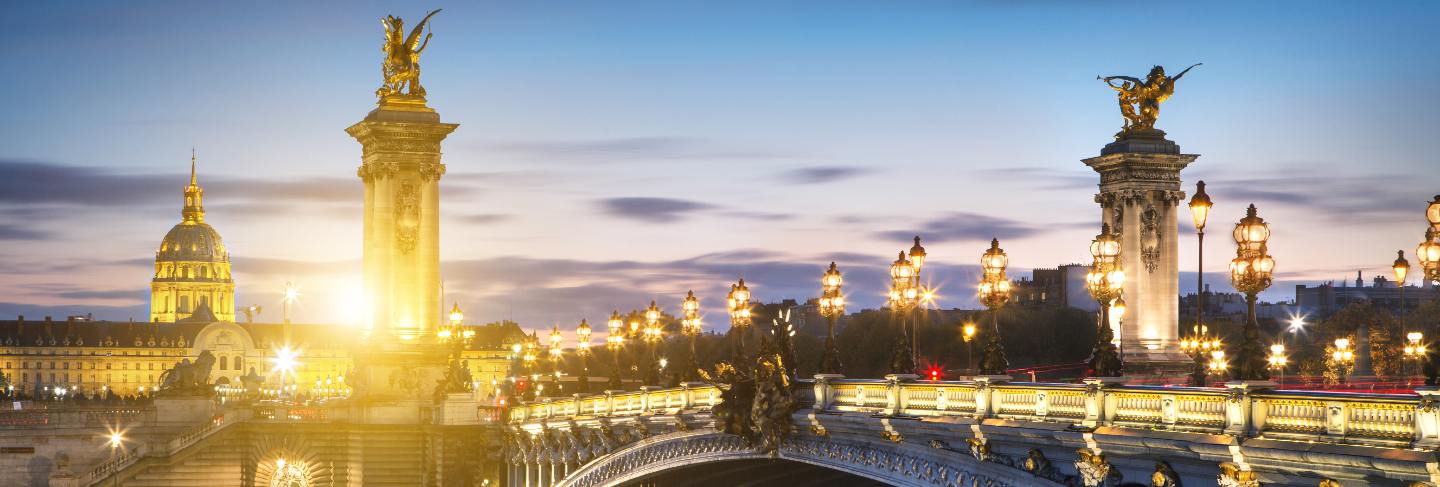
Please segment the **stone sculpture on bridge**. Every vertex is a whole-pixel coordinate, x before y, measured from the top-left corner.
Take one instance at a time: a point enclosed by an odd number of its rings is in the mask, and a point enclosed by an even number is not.
[[[216,361],[215,357],[210,351],[206,350],[201,352],[193,363],[186,358],[170,369],[163,372],[160,377],[160,393],[170,395],[207,395],[213,393],[213,389],[209,383],[209,376]]]

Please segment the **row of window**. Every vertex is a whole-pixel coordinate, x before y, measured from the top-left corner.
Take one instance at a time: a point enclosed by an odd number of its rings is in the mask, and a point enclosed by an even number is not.
[[[73,355],[82,356],[86,355],[95,356],[103,355],[97,350],[92,350],[87,353],[83,350],[61,349],[60,350],[52,349],[21,348],[14,350],[8,350],[0,351],[0,355]],[[116,355],[127,356],[151,356],[153,351],[148,350],[134,351],[126,350],[122,351],[118,354],[110,350],[105,350],[103,356],[112,356]],[[154,351],[153,356],[178,356],[183,353],[179,351]]]
[[[17,380],[13,383],[22,385],[36,383],[49,384],[71,384],[72,375],[68,373],[48,373],[48,382],[45,378],[45,374],[37,372],[32,374],[28,373],[17,374]],[[73,377],[76,383],[86,382],[95,383],[99,382],[97,374],[91,374],[88,381],[84,381],[84,375],[76,373]],[[140,382],[139,377],[128,374],[121,374],[119,383],[126,384],[133,382]],[[112,374],[106,374],[104,384],[114,383]],[[155,374],[148,374],[146,383],[155,383]]]
[[[95,362],[74,362],[75,369],[80,370],[87,369],[86,364],[89,364],[89,369],[93,370],[99,368],[99,363]],[[148,362],[146,367],[142,367],[142,363],[134,363],[134,370],[140,370],[144,369],[153,370],[157,370],[157,363],[153,362]],[[71,362],[59,362],[61,369],[66,370],[71,369]],[[34,362],[35,369],[46,369],[46,362]],[[21,370],[29,369],[32,362],[27,362],[21,361],[20,366]],[[121,370],[130,370],[131,362],[121,362]],[[103,367],[108,370],[113,368],[114,362],[106,361]],[[52,361],[48,363],[48,368],[52,370],[57,369],[57,362]],[[5,369],[13,369],[13,362],[5,362]],[[162,365],[158,369],[163,370],[166,368]]]
[[[218,264],[212,272],[209,266],[200,266],[192,267],[185,265],[177,267],[157,264],[156,278],[200,278],[210,278],[213,272],[215,278],[220,279],[224,279],[229,278],[229,273]]]

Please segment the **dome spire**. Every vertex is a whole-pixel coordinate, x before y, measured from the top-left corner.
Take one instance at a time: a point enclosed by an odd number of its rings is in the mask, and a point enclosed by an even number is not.
[[[203,189],[197,184],[196,161],[195,151],[192,147],[191,173],[189,185],[184,189],[185,205],[182,211],[182,217],[184,222],[192,222],[199,223],[204,221],[203,196]]]

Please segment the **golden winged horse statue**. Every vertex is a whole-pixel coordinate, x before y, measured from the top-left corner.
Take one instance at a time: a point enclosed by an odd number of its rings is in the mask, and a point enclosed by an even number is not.
[[[382,49],[386,55],[382,65],[383,84],[375,93],[381,99],[395,95],[407,95],[423,98],[426,93],[419,80],[420,71],[419,59],[429,40],[433,34],[427,33],[422,41],[420,34],[426,29],[429,19],[442,10],[436,9],[425,16],[411,31],[408,36],[404,34],[404,20],[394,16],[388,16],[380,21],[385,29],[385,42]]]

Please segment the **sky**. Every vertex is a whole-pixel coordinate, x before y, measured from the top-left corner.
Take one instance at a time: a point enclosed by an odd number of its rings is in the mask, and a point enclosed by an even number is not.
[[[1440,191],[1440,97],[1434,89],[1440,66],[1432,30],[1440,3],[1212,2],[1188,6],[1133,2],[582,2],[518,1],[436,4],[432,40],[421,62],[430,105],[460,128],[443,143],[442,266],[448,296],[475,322],[512,319],[535,329],[602,321],[612,309],[638,309],[654,299],[671,309],[693,288],[719,328],[725,286],[743,276],[761,301],[812,297],[826,264],[839,263],[853,307],[877,307],[882,300],[885,267],[916,233],[926,238],[928,279],[940,287],[940,307],[972,307],[978,258],[995,236],[1010,255],[1011,277],[1027,277],[1031,268],[1089,262],[1087,245],[1098,229],[1097,175],[1079,161],[1096,155],[1122,125],[1113,94],[1096,75],[1143,75],[1154,63],[1176,70],[1201,61],[1163,106],[1157,126],[1199,159],[1182,174],[1187,193],[1203,178],[1214,201],[1204,272],[1213,289],[1228,290],[1229,228],[1253,202],[1271,225],[1278,280],[1265,299],[1291,299],[1295,286],[1386,273],[1397,248],[1411,253],[1423,234],[1425,202]],[[361,217],[360,146],[342,131],[374,108],[384,15],[419,19],[427,6],[404,2],[136,2],[15,2],[0,19],[0,54],[13,75],[0,122],[0,316],[93,313],[99,318],[145,320],[154,251],[178,218],[192,148],[197,152],[208,217],[233,253],[238,303],[265,306],[260,320],[277,321],[282,284],[299,285],[298,321],[353,322],[359,289]],[[1193,227],[1182,217],[1180,255],[1197,255]],[[1182,292],[1194,291],[1194,258],[1182,260]]]

